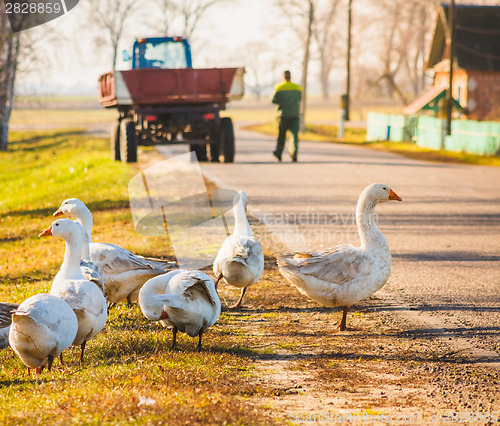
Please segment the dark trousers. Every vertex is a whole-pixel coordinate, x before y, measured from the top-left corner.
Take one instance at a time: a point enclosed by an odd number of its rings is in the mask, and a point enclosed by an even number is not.
[[[298,147],[299,117],[281,117],[279,123],[279,131],[277,141],[277,145],[276,150],[278,155],[281,157],[284,147],[286,139],[286,135],[288,130],[292,133],[293,137],[293,145],[289,143],[289,153],[292,158],[296,158],[298,153]]]

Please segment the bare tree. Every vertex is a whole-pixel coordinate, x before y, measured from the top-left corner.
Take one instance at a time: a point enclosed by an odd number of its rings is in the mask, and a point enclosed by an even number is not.
[[[276,0],[276,4],[288,21],[289,28],[292,28],[303,46],[302,76],[301,80],[302,90],[301,125],[301,131],[305,130],[305,120],[307,93],[307,75],[310,58],[311,44],[315,21],[315,0],[309,0],[305,2],[301,0]]]
[[[105,33],[104,40],[108,43],[112,50],[112,66],[115,70],[118,54],[118,47],[124,31],[127,20],[141,8],[141,2],[134,0],[88,0],[87,4],[89,12],[88,14],[90,22]],[[104,37],[97,37],[101,39]]]
[[[398,1],[391,0],[390,3],[386,5],[387,17],[386,22],[389,30],[384,34],[383,41],[385,47],[382,56],[382,73],[380,79],[386,82],[388,89],[388,93],[391,97],[395,91],[401,99],[404,105],[407,103],[404,93],[396,83],[396,76],[402,64],[404,51],[402,50],[402,46],[397,44],[397,38],[398,28],[401,18],[402,8]]]
[[[162,14],[162,30],[166,36],[171,35],[171,31],[173,30],[176,18],[178,15],[177,11],[178,7],[175,0],[158,0],[158,5]]]
[[[197,27],[200,21],[206,14],[207,10],[217,4],[228,0],[157,0],[163,16],[163,27],[166,33],[167,34],[175,28],[175,23],[181,20],[181,25],[177,26],[182,29],[182,35],[188,38],[191,38]]]
[[[408,47],[402,56],[402,65],[413,93],[417,94],[422,91],[424,82],[423,78],[424,74],[425,56],[425,37],[426,11],[424,6],[415,2],[407,5],[408,8],[403,19],[409,27],[414,28],[414,31],[407,33],[405,42]],[[418,21],[414,18],[418,16]]]
[[[14,85],[18,66],[18,62],[20,47],[20,33],[11,34],[7,16],[4,12],[3,3],[0,7],[0,151],[6,151],[8,147],[8,137],[10,117],[12,108],[14,93]]]
[[[338,39],[338,32],[334,26],[336,13],[339,0],[331,0],[327,5],[326,9],[321,11],[318,10],[316,14],[316,23],[314,33],[314,37],[319,55],[320,69],[320,81],[324,100],[329,98],[329,81],[331,72],[333,68],[335,58],[338,57],[332,52],[336,52],[335,46]]]
[[[185,36],[191,38],[201,18],[206,14],[207,10],[216,4],[227,0],[185,0],[181,2],[180,12],[183,18],[184,24],[184,30]]]
[[[246,43],[242,50],[241,48],[231,56],[240,61],[245,64],[245,69],[249,78],[245,78],[245,88],[256,95],[257,100],[260,100],[263,92],[272,89],[274,85],[273,75],[275,75],[280,66],[280,62],[275,52],[271,51],[268,41],[251,41]]]
[[[369,32],[365,31],[363,36],[356,36],[364,46],[357,45],[358,54],[362,55],[368,52],[378,54],[378,60],[372,61],[371,70],[368,74],[369,78],[361,78],[357,81],[364,81],[369,85],[364,90],[380,87],[385,88],[385,95],[391,97],[396,96],[403,104],[407,104],[410,99],[424,89],[425,79],[425,62],[426,48],[429,41],[432,28],[430,24],[434,13],[435,0],[372,0],[365,3],[366,15],[356,18],[363,21],[369,28],[370,39],[374,40],[370,45]],[[370,65],[364,63],[364,70],[370,69]],[[358,92],[363,92],[363,88],[358,88]]]

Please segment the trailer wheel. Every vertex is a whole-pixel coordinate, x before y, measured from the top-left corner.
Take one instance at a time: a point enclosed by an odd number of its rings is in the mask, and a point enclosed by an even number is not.
[[[111,129],[110,139],[111,143],[111,147],[112,157],[115,161],[119,161],[121,160],[120,149],[120,134],[121,132],[120,127],[120,123],[118,122],[118,123],[113,125]]]
[[[204,144],[190,144],[189,147],[190,151],[194,151],[196,155],[198,162],[206,162],[207,160],[207,156],[206,145]]]
[[[121,161],[126,163],[137,162],[137,138],[135,126],[135,122],[130,119],[122,120],[120,127],[120,141]]]
[[[233,124],[231,118],[227,117],[221,118],[220,127],[219,154],[219,161],[223,163],[230,163],[234,162],[235,148],[235,140]]]

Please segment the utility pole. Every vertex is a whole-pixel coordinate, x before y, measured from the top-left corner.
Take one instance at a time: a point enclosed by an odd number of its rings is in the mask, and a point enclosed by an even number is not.
[[[345,121],[349,121],[350,101],[350,72],[351,50],[351,26],[352,4],[352,0],[348,0],[348,23],[347,46],[346,76],[346,92],[341,95],[340,104],[340,114],[337,135],[338,139],[342,139],[344,136],[345,125]]]
[[[308,25],[307,35],[305,47],[304,52],[303,69],[302,80],[302,101],[300,119],[300,131],[305,132],[306,125],[305,124],[306,105],[307,97],[307,81],[308,65],[310,53],[310,47],[312,35],[312,29],[314,18],[314,5],[312,0],[309,0]]]
[[[454,23],[454,9],[455,1],[451,0],[449,5],[448,16],[448,25],[450,41],[449,50],[449,80],[447,98],[447,114],[446,118],[447,122],[447,135],[451,135],[451,128],[453,105],[453,96],[452,92],[453,86],[453,73],[454,51],[455,38]]]
[[[351,21],[352,13],[352,0],[348,0],[348,34],[347,57],[347,67],[346,88],[345,111],[345,120],[348,121],[350,120],[350,73],[351,51],[351,27],[352,19]]]

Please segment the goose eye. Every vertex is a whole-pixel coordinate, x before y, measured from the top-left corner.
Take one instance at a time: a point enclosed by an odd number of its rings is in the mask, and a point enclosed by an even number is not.
[[[59,226],[59,224],[55,224],[55,226]]]
[[[385,187],[383,187],[383,190],[387,190],[387,188]]]

